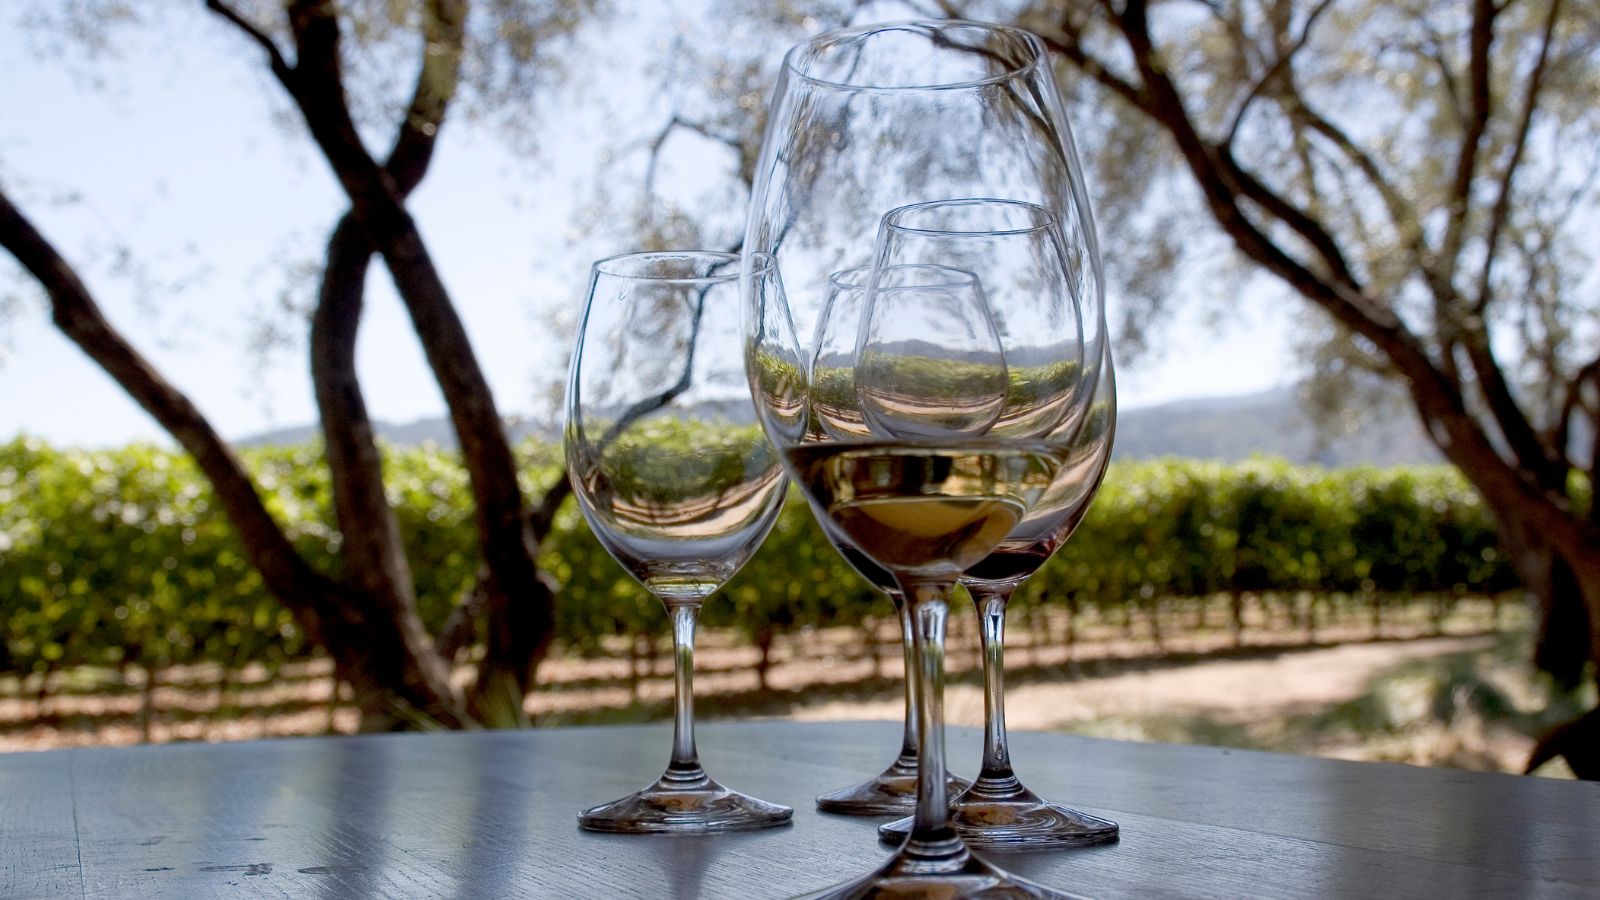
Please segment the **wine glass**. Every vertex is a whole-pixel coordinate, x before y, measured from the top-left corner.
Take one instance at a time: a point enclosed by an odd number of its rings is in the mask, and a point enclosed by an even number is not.
[[[955,799],[953,821],[958,832],[970,846],[981,848],[1013,848],[1091,845],[1117,839],[1120,830],[1115,823],[1041,799],[1021,784],[1011,767],[1004,716],[1003,644],[1006,608],[1015,590],[1070,538],[1090,506],[1110,459],[1115,429],[1116,407],[1114,370],[1108,348],[1088,415],[1046,495],[994,552],[964,573],[961,580],[971,593],[980,618],[985,680],[985,732],[982,768],[978,780]],[[896,844],[910,833],[911,819],[903,819],[880,826],[880,837]]]
[[[979,609],[985,660],[986,734],[984,765],[978,781],[956,801],[955,825],[974,847],[1001,847],[1088,844],[1117,838],[1115,823],[1044,802],[1023,787],[1011,769],[1004,736],[1001,657],[1005,607],[1016,587],[1052,554],[1085,512],[1109,459],[1114,391],[1108,353],[1098,367],[1097,390],[1086,408],[1100,413],[1092,428],[1079,427],[1066,410],[1076,398],[1080,375],[1053,344],[1076,338],[1082,264],[1061,237],[1053,214],[1039,205],[1013,200],[967,199],[912,204],[887,213],[879,233],[875,261],[885,271],[942,264],[973,272],[989,305],[1007,312],[1005,346],[1009,383],[1005,415],[991,427],[990,434],[1032,433],[1042,425],[1077,429],[1050,490],[999,548],[962,576]],[[911,826],[903,821],[881,827],[880,836],[897,842]]]
[[[970,853],[951,827],[944,778],[942,719],[943,635],[947,592],[962,570],[988,556],[1048,485],[1096,380],[1104,336],[1099,263],[1083,178],[1041,41],[1008,27],[957,21],[895,23],[822,35],[790,51],[776,87],[755,180],[743,252],[775,255],[790,293],[784,302],[746,290],[747,370],[762,422],[818,513],[903,585],[913,621],[921,746],[915,826],[909,839],[880,870],[826,894],[832,896],[935,893],[953,896],[1000,890],[1019,896],[1054,896],[1049,889],[1023,882]],[[893,356],[895,341],[859,347],[857,397],[880,404],[868,426],[886,434],[847,440],[829,432],[811,413],[807,356],[796,336],[813,333],[825,303],[829,275],[865,261],[883,213],[910,203],[964,198],[1002,198],[1030,203],[1049,211],[1075,269],[1078,339],[1041,346],[1080,351],[1057,375],[1075,371],[1081,389],[1054,398],[1041,391],[1029,416],[1003,413],[983,430],[972,420],[938,424],[939,439],[902,428],[929,425],[918,406],[935,397],[932,383],[860,383],[868,349]],[[885,359],[874,370],[887,377],[913,379],[927,361]],[[982,347],[949,363],[990,365]],[[1012,337],[1003,310],[993,310],[1000,341]],[[901,333],[897,349],[915,351],[912,335]]]
[[[818,521],[834,548],[859,575],[888,596],[895,609],[900,628],[904,663],[904,719],[901,748],[895,760],[881,773],[862,782],[821,795],[815,800],[820,810],[841,814],[871,816],[908,814],[914,808],[919,747],[914,711],[916,706],[911,614],[893,576],[840,536],[825,517]],[[819,321],[810,359],[813,410],[820,417],[824,428],[845,435],[863,435],[869,432],[854,395],[854,360],[863,303],[871,277],[871,267],[860,266],[837,273],[830,278],[828,303]],[[952,289],[977,290],[971,274],[929,267],[891,274],[886,283],[949,280]],[[970,787],[970,782],[947,773],[947,791],[954,797]]]
[[[569,474],[585,520],[610,555],[665,605],[672,620],[675,649],[674,739],[669,765],[656,783],[630,796],[581,812],[578,823],[588,830],[630,833],[708,833],[762,828],[788,823],[793,810],[730,790],[709,777],[699,762],[694,736],[692,680],[695,628],[701,604],[748,560],[771,529],[787,489],[780,460],[758,425],[745,382],[737,311],[741,276],[762,296],[781,292],[771,257],[697,251],[626,254],[595,262],[569,375],[566,408],[565,451]]]

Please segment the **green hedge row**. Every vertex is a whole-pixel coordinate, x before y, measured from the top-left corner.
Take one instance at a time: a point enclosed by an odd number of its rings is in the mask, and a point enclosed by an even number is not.
[[[1482,503],[1454,471],[1443,467],[1323,470],[1263,461],[1228,466],[1188,460],[1115,464],[1079,534],[1028,584],[1025,601],[1112,607],[1230,591],[1343,593],[1362,603],[1380,603],[1385,595],[1491,593],[1513,585]],[[0,671],[40,671],[75,665],[283,662],[311,651],[289,614],[265,593],[202,478],[184,455],[144,445],[105,451],[60,450],[22,438],[0,447]],[[755,643],[769,643],[774,630],[853,623],[888,615],[888,607],[828,546],[802,502],[793,496],[757,557],[705,608],[706,625],[741,628]],[[428,448],[388,452],[385,475],[412,563],[422,615],[436,629],[477,569],[466,477],[453,455]],[[570,502],[542,550],[542,562],[561,584],[557,640],[578,651],[594,650],[608,634],[665,634],[662,610],[597,545]],[[332,521],[329,485],[317,448],[253,450],[244,454],[273,510],[314,565],[337,573],[339,534]],[[535,494],[557,474],[555,450],[531,443],[521,448],[527,489]]]

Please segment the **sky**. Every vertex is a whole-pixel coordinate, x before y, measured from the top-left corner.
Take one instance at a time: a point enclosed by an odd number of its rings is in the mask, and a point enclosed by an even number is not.
[[[271,83],[257,51],[213,20],[175,15],[158,27],[124,35],[111,59],[41,53],[38,39],[17,24],[18,6],[7,6],[0,18],[0,185],[83,275],[110,320],[231,439],[316,420],[302,334],[276,353],[252,351],[265,326],[304,332],[282,303],[303,307],[311,295],[322,244],[344,207],[336,182],[304,132],[285,123],[292,111]],[[622,59],[597,59],[608,75],[587,82],[601,96],[540,98],[536,112],[563,124],[534,151],[512,147],[486,125],[447,121],[434,164],[410,205],[459,309],[504,415],[550,416],[591,260],[631,249],[609,233],[589,234],[581,227],[605,147],[647,140],[665,118],[642,85],[647,75]],[[8,255],[0,254],[0,441],[27,434],[61,445],[107,446],[136,441],[169,442],[158,425],[50,324],[40,296]],[[1246,295],[1221,331],[1194,314],[1182,315],[1163,334],[1160,355],[1119,365],[1119,398],[1124,408],[1265,390],[1295,379],[1289,336],[1294,312],[1258,293]],[[444,405],[384,268],[374,265],[356,361],[374,418],[403,422],[444,414]],[[666,12],[675,28],[693,30],[693,18]],[[614,47],[623,39],[612,33],[597,46]]]

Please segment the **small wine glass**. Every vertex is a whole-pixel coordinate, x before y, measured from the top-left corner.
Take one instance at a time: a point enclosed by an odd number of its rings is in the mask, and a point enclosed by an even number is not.
[[[940,263],[972,271],[989,303],[1007,312],[1005,349],[1010,382],[1004,413],[991,429],[991,434],[1034,433],[1041,427],[1073,434],[1051,488],[995,551],[963,575],[981,615],[986,691],[986,737],[983,769],[973,787],[956,800],[956,829],[975,847],[1043,846],[1098,843],[1118,837],[1115,823],[1042,801],[1022,786],[1012,771],[1005,743],[1001,657],[1005,608],[1016,587],[1054,552],[1086,510],[1109,458],[1112,416],[1106,414],[1114,393],[1106,344],[1087,372],[1073,370],[1054,345],[1079,339],[1082,265],[1049,209],[1021,201],[984,198],[912,204],[885,215],[877,246],[878,263],[885,267]],[[899,842],[912,826],[903,820],[880,827],[881,838]],[[1080,379],[1088,377],[1097,390],[1081,404]],[[1096,428],[1084,428],[1085,418],[1098,409]]]
[[[925,270],[960,271],[975,279],[984,307],[997,313],[1006,370],[1003,403],[984,431],[991,438],[1074,435],[1088,409],[1089,389],[1096,384],[1105,346],[1093,306],[1085,299],[1090,293],[1082,248],[1064,238],[1058,215],[1041,205],[1014,199],[965,198],[908,204],[885,213],[875,243],[874,271],[882,273]],[[892,306],[875,305],[876,315],[892,315]]]
[[[1116,823],[1044,800],[1022,785],[1011,765],[1004,714],[1003,642],[1006,610],[1013,593],[1070,538],[1088,509],[1106,471],[1114,440],[1116,409],[1114,368],[1107,348],[1091,406],[1068,455],[1045,496],[995,551],[964,573],[961,580],[971,594],[980,616],[985,688],[985,732],[982,768],[978,779],[954,800],[954,826],[968,845],[982,849],[1040,848],[1089,845],[1117,840],[1120,831]],[[911,830],[911,819],[903,819],[880,826],[880,838],[891,843],[902,842]]]
[[[788,823],[793,810],[730,790],[709,777],[699,762],[694,736],[692,682],[695,627],[701,604],[748,560],[774,525],[787,486],[779,458],[757,424],[744,378],[739,325],[740,256],[706,251],[625,254],[595,262],[569,375],[566,408],[565,451],[570,477],[585,519],[608,553],[665,605],[672,619],[675,650],[675,706],[673,747],[667,770],[654,784],[630,796],[581,812],[578,823],[588,830],[627,833],[702,833],[756,829]],[[763,291],[781,291],[770,257],[749,256],[742,272]]]
[[[857,573],[889,598],[897,613],[904,660],[904,719],[901,748],[895,760],[881,773],[862,782],[821,795],[816,799],[817,807],[824,812],[866,816],[899,815],[912,812],[915,802],[919,746],[914,711],[916,707],[912,626],[909,609],[892,574],[883,569],[841,537],[825,517],[817,520],[835,549]],[[839,435],[864,435],[869,433],[854,392],[854,363],[862,306],[871,276],[870,266],[859,266],[834,274],[829,281],[829,299],[818,324],[811,359],[812,410],[826,428]],[[940,280],[941,272],[931,268],[893,274],[885,282],[908,282]],[[972,786],[969,782],[947,772],[947,790],[954,797]],[[941,277],[954,285],[971,289],[971,275],[946,270]]]

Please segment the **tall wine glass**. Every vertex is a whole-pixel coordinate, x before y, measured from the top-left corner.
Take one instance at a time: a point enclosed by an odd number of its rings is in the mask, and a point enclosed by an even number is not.
[[[862,577],[888,597],[897,613],[904,661],[904,720],[900,750],[894,761],[879,774],[860,783],[823,794],[815,800],[820,810],[839,814],[871,816],[904,814],[913,811],[916,793],[919,744],[916,727],[913,628],[909,611],[894,577],[843,538],[827,519],[818,522],[841,557]],[[814,408],[826,429],[845,435],[863,435],[869,432],[855,396],[854,367],[860,320],[873,270],[863,265],[834,274],[829,281],[829,297],[812,342],[810,367]],[[893,273],[883,279],[887,290],[894,284],[948,281],[953,289],[977,289],[970,273],[928,267]],[[970,782],[947,773],[947,791],[954,797],[970,787]]]
[[[919,740],[918,789],[911,836],[883,868],[826,896],[1007,892],[1025,896],[1055,896],[1047,889],[1023,882],[971,854],[950,825],[942,721],[944,633],[950,592],[961,572],[994,551],[1048,487],[1060,463],[1056,449],[1041,439],[988,437],[1006,397],[1006,371],[996,329],[987,329],[993,352],[985,352],[984,330],[968,331],[963,309],[947,320],[907,315],[918,306],[912,292],[889,304],[872,297],[864,314],[855,372],[856,396],[872,431],[861,440],[817,439],[781,443],[791,470],[816,513],[857,550],[894,575],[912,619]],[[991,397],[974,395],[973,384],[994,383]],[[944,310],[939,297],[923,305],[924,312]],[[758,358],[756,370],[768,370]]]
[[[910,203],[966,198],[1005,198],[1034,204],[1052,213],[1078,285],[1081,400],[1064,404],[1067,417],[1083,416],[1105,339],[1099,259],[1081,168],[1042,42],[1027,33],[1001,26],[955,21],[895,23],[824,34],[789,51],[776,86],[754,184],[743,252],[776,256],[789,292],[785,302],[746,289],[747,370],[765,430],[786,453],[816,511],[842,525],[843,534],[903,583],[915,628],[921,747],[916,825],[910,838],[882,869],[835,892],[842,896],[938,892],[949,896],[1016,887],[1016,894],[1049,895],[1048,889],[1024,885],[970,854],[949,824],[942,733],[942,658],[946,591],[956,575],[991,551],[1037,495],[1033,479],[1056,464],[1031,462],[1032,440],[961,437],[954,456],[897,436],[905,452],[832,436],[810,415],[807,355],[796,335],[811,335],[824,306],[830,274],[866,262],[883,213]],[[901,489],[936,512],[930,515],[865,517],[848,524],[839,494],[853,491],[856,482]],[[1013,456],[987,452],[996,442],[1011,447]],[[927,557],[900,552],[920,545]],[[956,502],[939,505],[941,491]],[[1070,441],[1070,426],[1055,436]]]
[[[980,616],[985,679],[985,733],[982,767],[978,780],[954,800],[954,825],[968,845],[980,848],[1079,846],[1116,840],[1120,828],[1113,822],[1043,800],[1020,783],[1011,766],[1004,715],[1003,639],[1007,606],[1016,589],[1068,540],[1089,508],[1109,462],[1114,439],[1116,412],[1114,368],[1107,349],[1089,412],[1072,445],[1072,449],[1044,497],[995,551],[964,573],[961,580],[971,594]],[[899,843],[911,831],[911,819],[903,819],[880,826],[880,837]]]
[[[654,784],[628,797],[586,810],[578,818],[582,828],[613,832],[719,832],[768,827],[789,822],[793,810],[730,790],[708,777],[699,761],[694,737],[692,679],[696,619],[703,602],[749,559],[774,524],[786,487],[779,456],[757,426],[743,372],[738,316],[740,273],[759,296],[782,293],[771,258],[704,251],[627,254],[595,262],[569,377],[566,404],[565,454],[570,476],[584,516],[605,549],[666,607],[672,620],[675,649],[675,707],[673,747],[667,770]]]

